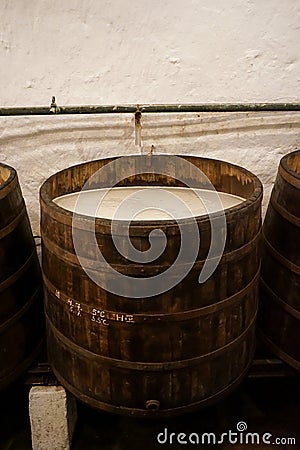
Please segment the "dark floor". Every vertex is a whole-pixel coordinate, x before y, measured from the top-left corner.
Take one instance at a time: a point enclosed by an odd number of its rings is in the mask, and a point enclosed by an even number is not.
[[[91,409],[78,403],[78,419],[72,450],[149,450],[161,448],[179,449],[186,448],[209,448],[216,447],[222,449],[239,448],[266,449],[274,448],[281,449],[300,449],[300,376],[280,378],[247,378],[235,393],[215,406],[196,413],[166,420],[154,420],[136,419],[105,414]],[[0,450],[30,450],[31,446],[27,399],[29,388],[20,383],[0,394],[1,403],[0,412]],[[247,432],[255,432],[261,435],[268,432],[272,434],[271,441],[277,437],[296,437],[296,445],[266,445],[262,443],[253,445],[245,445],[225,443],[217,445],[200,444],[196,445],[175,443],[171,445],[157,443],[157,435],[167,428],[169,437],[171,433],[185,433],[188,437],[191,432],[200,435],[205,432],[215,432],[219,440],[221,434],[230,431],[235,432],[237,423],[241,421],[247,422]],[[186,439],[183,435],[181,439]]]

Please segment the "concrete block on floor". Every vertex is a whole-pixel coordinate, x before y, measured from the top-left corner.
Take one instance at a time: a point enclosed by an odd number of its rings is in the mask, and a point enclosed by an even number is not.
[[[66,391],[62,386],[35,386],[31,388],[29,395],[29,409],[31,429],[32,446],[33,450],[48,450],[52,449],[59,450],[69,450],[70,448],[77,417],[76,402],[73,396]]]

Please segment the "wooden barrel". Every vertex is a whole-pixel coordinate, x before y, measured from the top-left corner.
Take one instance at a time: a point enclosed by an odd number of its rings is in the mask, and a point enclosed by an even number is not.
[[[72,236],[72,213],[54,203],[56,197],[81,190],[88,178],[116,158],[93,161],[69,168],[54,175],[45,182],[40,190],[42,237],[43,249],[42,253],[47,323],[48,353],[53,370],[60,382],[78,398],[93,407],[121,414],[158,417],[185,413],[206,405],[230,392],[244,377],[252,360],[255,342],[255,322],[257,310],[257,292],[260,258],[258,245],[260,236],[262,187],[258,178],[246,170],[223,161],[186,156],[177,159],[190,163],[207,175],[217,190],[246,198],[240,205],[226,209],[227,235],[224,254],[215,272],[205,283],[199,284],[198,277],[207,255],[210,243],[211,224],[208,215],[196,217],[196,221],[201,237],[198,257],[192,269],[180,283],[162,294],[147,298],[130,298],[110,293],[93,282],[81,267],[75,254]],[[81,216],[79,227],[93,223],[98,245],[107,261],[117,270],[130,276],[150,277],[169,266],[176,257],[180,243],[178,224],[173,221],[143,223],[131,222],[130,237],[133,245],[140,250],[149,247],[148,237],[151,230],[159,228],[166,234],[168,240],[166,250],[157,262],[145,265],[131,262],[117,252],[112,241],[111,220]],[[118,185],[156,185],[183,186],[178,180],[186,177],[186,185],[197,185],[197,180],[181,171],[181,163],[177,161],[172,170],[176,177],[147,173],[127,178]],[[90,189],[108,186],[115,174],[110,170],[89,185]],[[88,245],[89,238],[87,230],[82,239],[82,248],[88,261],[92,264],[94,256]],[[139,167],[142,160],[151,161],[151,157],[131,156],[130,165]]]
[[[300,151],[296,151],[285,156],[281,159],[276,180],[274,185],[263,226],[262,243],[262,266],[260,288],[259,334],[271,350],[286,362],[300,371],[300,241]]]
[[[25,371],[36,357],[41,349],[44,333],[43,294],[41,273],[33,237],[26,209],[19,184],[16,171],[12,168],[0,163],[0,388],[5,387]]]

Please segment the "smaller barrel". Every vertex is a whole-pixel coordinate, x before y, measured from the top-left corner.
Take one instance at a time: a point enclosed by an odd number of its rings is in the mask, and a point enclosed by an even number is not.
[[[300,151],[295,151],[285,156],[281,159],[276,180],[271,196],[263,227],[262,242],[262,265],[260,285],[260,304],[258,322],[260,335],[269,348],[279,357],[296,369],[300,371],[300,241]]]
[[[0,389],[6,387],[27,369],[40,351],[44,335],[43,302],[43,294],[40,269],[34,241],[24,201],[15,169],[0,163]]]

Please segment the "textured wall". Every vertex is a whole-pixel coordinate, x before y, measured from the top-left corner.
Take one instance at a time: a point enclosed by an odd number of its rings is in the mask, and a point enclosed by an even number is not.
[[[122,102],[157,102],[266,101],[293,101],[300,98],[299,79],[300,4],[298,0],[141,0],[134,2],[127,0],[1,0],[0,19],[1,103],[6,105],[33,104],[48,104],[53,93],[61,104],[109,103]]]
[[[264,210],[268,201],[271,187],[274,181],[279,161],[282,155],[300,147],[300,112],[295,113],[245,113],[159,114],[145,115],[142,120],[142,140],[144,152],[148,152],[153,144],[157,153],[185,154],[202,155],[225,160],[244,166],[259,176],[265,187]],[[81,116],[61,116],[4,118],[0,122],[0,160],[14,166],[18,171],[24,195],[28,205],[34,231],[38,232],[39,213],[38,198],[38,191],[41,184],[47,177],[61,169],[80,162],[112,155],[122,155],[139,152],[134,143],[134,115],[127,115]]]
[[[0,17],[1,22],[0,45],[1,105],[49,105],[52,95],[56,95],[58,104],[163,103],[185,102],[300,101],[300,65],[299,60],[300,24],[300,4],[298,0],[169,0],[164,1],[94,0],[1,0]],[[98,157],[136,152],[134,144],[134,123],[132,115],[112,116],[13,117],[0,119],[0,160],[14,166],[18,171],[34,230],[38,232],[39,211],[38,190],[42,182],[51,174],[67,166]],[[143,119],[143,143],[147,149],[154,143],[157,152],[186,153],[211,156],[243,165],[258,175],[264,183],[266,206],[280,157],[284,154],[299,147],[300,113],[222,114],[147,115]]]

